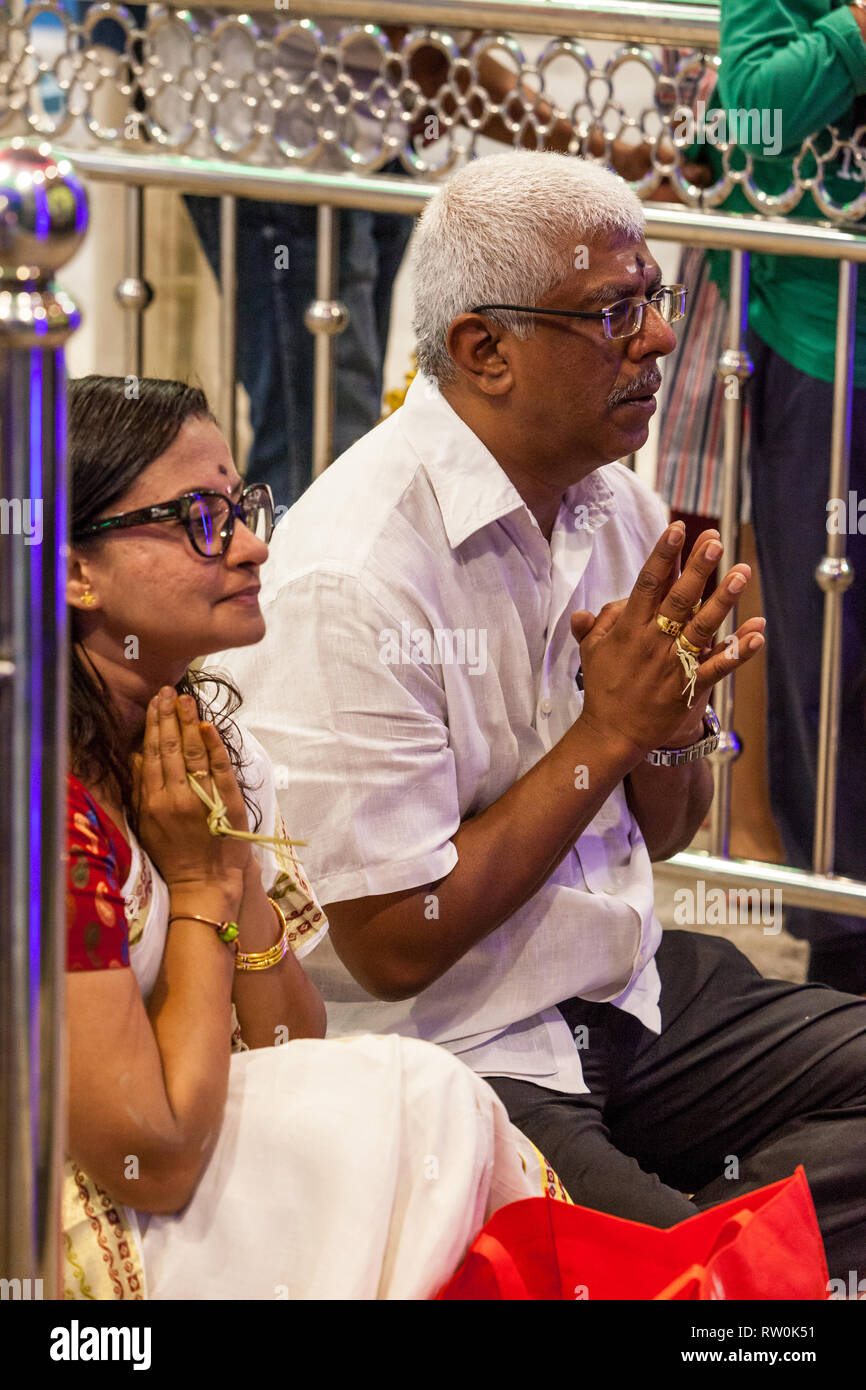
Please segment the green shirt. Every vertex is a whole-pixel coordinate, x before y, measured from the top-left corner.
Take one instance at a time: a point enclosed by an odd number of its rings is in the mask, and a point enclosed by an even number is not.
[[[721,70],[714,105],[724,110],[767,110],[770,121],[759,143],[750,143],[757,130],[737,133],[737,142],[753,156],[755,185],[774,195],[793,182],[793,160],[805,138],[832,122],[844,140],[853,132],[852,107],[856,97],[866,93],[866,46],[855,19],[844,0],[721,0]],[[752,254],[749,322],[775,352],[803,372],[829,383],[834,378],[838,275],[838,262],[815,258]],[[825,187],[836,203],[851,203],[866,187],[854,162],[837,159],[825,165]],[[855,386],[866,387],[866,268],[862,266],[858,280]],[[822,220],[825,216],[808,193],[789,216],[795,220]],[[711,251],[712,275],[724,293],[727,287],[729,254]],[[724,203],[725,211],[756,213],[739,187]],[[766,132],[781,131],[781,151],[766,157]],[[718,148],[706,145],[715,176],[719,177],[722,165]],[[801,172],[805,177],[815,170],[815,159],[808,155]],[[742,167],[742,157],[735,157],[734,167]],[[827,149],[826,135],[817,147]]]

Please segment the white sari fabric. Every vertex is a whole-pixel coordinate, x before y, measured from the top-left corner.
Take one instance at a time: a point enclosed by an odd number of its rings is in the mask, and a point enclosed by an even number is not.
[[[227,1105],[217,1148],[190,1204],[179,1217],[150,1217],[141,1244],[149,1297],[161,1299],[423,1299],[431,1297],[458,1267],[473,1237],[491,1214],[507,1202],[542,1194],[542,1178],[536,1155],[513,1127],[491,1088],[449,1053],[419,1040],[369,1035],[334,1041],[303,1040],[233,1056]]]
[[[513,1127],[493,1090],[453,1055],[426,1042],[394,1036],[363,1036],[327,1041],[300,1039],[251,1052],[235,1039],[225,1113],[215,1150],[186,1209],[169,1217],[124,1212],[144,1269],[145,1297],[159,1299],[420,1299],[431,1297],[458,1267],[474,1235],[494,1211],[508,1202],[557,1191],[556,1180],[532,1145]],[[168,892],[142,847],[133,843],[133,863],[124,892],[130,926],[131,962],[146,1000],[155,982],[167,932]],[[278,898],[290,924],[295,954],[306,955],[327,931],[327,923],[297,860],[277,847],[253,845],[268,891]],[[260,834],[286,834],[279,817],[273,773],[261,745],[245,732],[246,779],[262,812]]]

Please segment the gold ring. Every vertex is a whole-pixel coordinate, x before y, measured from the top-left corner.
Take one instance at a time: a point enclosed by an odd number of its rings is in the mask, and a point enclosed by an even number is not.
[[[702,600],[699,600],[692,609],[692,617],[696,616],[700,610],[703,605]]]
[[[686,639],[681,634],[676,637],[676,645],[682,650],[692,655],[696,656],[700,654],[702,648],[695,645]]]
[[[201,771],[193,771],[190,775],[197,779],[206,779],[210,775],[208,772],[199,770]]]
[[[667,635],[678,638],[683,628],[683,624],[672,619],[670,619],[659,613],[656,618],[657,625],[661,631]]]

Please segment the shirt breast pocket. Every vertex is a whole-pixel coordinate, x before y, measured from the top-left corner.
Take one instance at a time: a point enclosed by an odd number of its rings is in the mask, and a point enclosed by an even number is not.
[[[575,849],[588,890],[594,893],[617,894],[626,880],[631,877],[632,847],[629,834],[631,821],[624,788],[621,784],[604,804],[576,843]]]

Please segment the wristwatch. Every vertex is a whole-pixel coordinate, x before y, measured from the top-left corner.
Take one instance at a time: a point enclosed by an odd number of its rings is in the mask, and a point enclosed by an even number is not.
[[[705,757],[714,752],[720,742],[720,724],[712,708],[708,706],[704,718],[704,738],[696,743],[684,748],[674,749],[653,749],[646,756],[646,761],[655,766],[674,767],[687,764]]]

